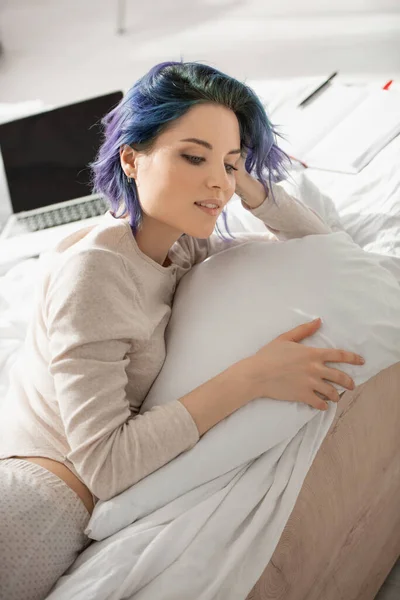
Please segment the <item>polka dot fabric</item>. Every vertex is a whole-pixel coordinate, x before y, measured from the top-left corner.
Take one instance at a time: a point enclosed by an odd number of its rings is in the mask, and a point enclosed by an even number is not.
[[[83,533],[88,523],[90,516],[82,501],[68,485],[55,475],[40,466],[21,459],[0,459],[0,600],[44,600],[61,575],[67,570],[82,550],[88,546],[91,540]]]

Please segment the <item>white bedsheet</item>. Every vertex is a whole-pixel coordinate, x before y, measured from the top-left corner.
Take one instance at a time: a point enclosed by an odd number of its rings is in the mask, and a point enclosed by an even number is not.
[[[358,244],[365,250],[385,255],[400,256],[400,136],[396,136],[358,175],[337,173],[314,169],[303,169],[303,179],[312,182],[333,201],[345,229]],[[315,84],[315,79],[296,80],[248,81],[265,102],[274,124],[274,112],[278,114],[282,107],[288,108],[297,104]],[[365,87],[374,88],[377,84],[371,83]],[[398,83],[395,89],[400,90]],[[307,202],[306,196],[303,200]]]
[[[278,502],[282,492],[278,483],[292,473],[291,483],[295,486],[300,484],[295,472],[298,465],[307,465],[307,471],[333,420],[336,407],[331,404],[330,409],[313,420],[313,426],[304,428],[305,435],[281,442],[252,463],[251,471],[244,466],[211,483],[209,487],[191,491],[105,540],[93,543],[77,560],[66,576],[62,577],[49,598],[53,600],[114,599],[131,598],[142,600],[159,598],[175,600],[193,598],[207,600],[244,599],[266,565],[277,544],[286,521],[275,523],[273,518],[261,527],[262,511],[252,512],[248,499],[258,497],[260,502]],[[400,283],[400,140],[399,136],[358,175],[347,175],[311,170],[296,173],[292,185],[296,185],[302,200],[313,208],[323,212],[331,204],[320,195],[310,194],[313,183],[332,200],[340,219],[337,227],[343,226],[359,245],[374,255],[379,263],[389,269]],[[0,279],[0,398],[4,396],[8,383],[8,372],[23,341],[30,316],[30,301],[40,268],[39,260],[32,259],[16,266]],[[297,81],[280,88],[277,82],[254,84],[256,91],[270,92],[270,105],[274,106],[297,99],[304,89],[304,82]],[[174,551],[178,552],[192,539],[196,538],[197,555],[196,564],[186,565],[192,581],[186,581],[184,555],[181,561],[174,561],[168,550],[170,534],[174,532]],[[226,574],[217,571],[203,590],[204,573],[213,566],[213,551],[227,553],[226,568],[231,570],[229,591],[219,588]],[[267,477],[284,447],[286,460],[278,463],[284,477],[271,482]],[[156,577],[170,563],[171,587],[161,589],[162,578]],[[247,562],[245,572],[242,567],[242,549],[249,546],[254,560]],[[205,534],[201,533],[200,513],[203,520],[215,525],[207,528]],[[195,504],[197,517],[187,508]],[[213,534],[218,529],[218,545]],[[187,593],[189,583],[194,593]],[[225,511],[229,518],[221,519]],[[305,471],[300,469],[303,480]],[[195,496],[204,493],[202,499]]]
[[[337,405],[331,404],[328,411],[314,415],[298,433],[288,435],[282,418],[277,413],[275,439],[287,437],[248,463],[195,488],[108,538],[94,543],[78,557],[68,575],[61,578],[53,592],[48,596],[48,600],[106,600],[128,598],[139,600],[187,600],[192,599],[243,600],[261,574],[280,537],[313,459],[333,420]],[[268,433],[265,434],[265,446],[268,446]],[[158,491],[163,498],[166,489]],[[139,507],[143,513],[147,512],[145,507]]]

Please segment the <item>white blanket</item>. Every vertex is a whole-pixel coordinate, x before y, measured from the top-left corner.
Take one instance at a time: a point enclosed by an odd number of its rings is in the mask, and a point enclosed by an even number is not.
[[[264,569],[273,552],[292,509],[306,474],[335,414],[335,407],[331,405],[328,412],[315,415],[296,435],[273,446],[257,459],[194,489],[103,541],[93,543],[75,562],[69,575],[61,578],[49,599],[104,600],[131,598],[138,600],[181,600],[196,599],[243,600]]]

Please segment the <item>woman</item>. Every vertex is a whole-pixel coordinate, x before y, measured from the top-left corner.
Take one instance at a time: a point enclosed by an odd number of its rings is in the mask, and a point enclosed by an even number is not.
[[[326,367],[325,361],[358,363],[359,358],[347,351],[311,349],[296,342],[315,332],[320,323],[306,324],[280,336],[251,357],[237,363],[182,398],[139,415],[139,410],[165,359],[164,336],[177,283],[192,266],[235,242],[214,233],[216,221],[235,191],[242,197],[243,207],[258,217],[282,240],[331,231],[316,214],[286,194],[274,181],[283,175],[286,157],[275,144],[275,133],[258,98],[249,87],[211,67],[195,63],[173,62],[156,65],[130,89],[119,105],[104,118],[105,137],[93,167],[95,190],[109,198],[110,210],[99,225],[78,231],[61,242],[54,250],[40,285],[40,291],[23,349],[13,368],[9,392],[0,419],[0,484],[2,489],[0,539],[0,587],[3,599],[41,600],[90,541],[84,533],[96,500],[112,498],[196,444],[201,436],[218,422],[256,397],[265,396],[304,402],[321,409],[328,408],[324,398],[337,402],[338,393],[328,380],[352,388],[354,384],[342,371]]]

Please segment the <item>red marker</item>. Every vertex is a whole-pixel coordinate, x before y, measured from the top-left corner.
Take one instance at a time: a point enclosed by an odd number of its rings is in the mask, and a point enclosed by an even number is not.
[[[389,80],[383,87],[382,89],[385,90],[389,90],[390,87],[393,82],[393,80]]]

